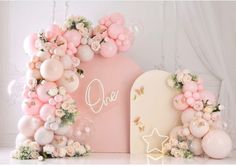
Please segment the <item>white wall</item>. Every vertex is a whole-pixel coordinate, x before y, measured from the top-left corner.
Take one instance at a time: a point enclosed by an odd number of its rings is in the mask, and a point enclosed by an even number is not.
[[[75,15],[83,15],[90,19],[95,23],[102,16],[115,11],[123,13],[131,25],[137,25],[141,29],[132,49],[125,55],[130,57],[146,70],[153,69],[157,66],[164,66],[165,71],[173,71],[178,67],[188,68],[203,76],[208,87],[212,90],[217,93],[219,85],[219,82],[212,76],[208,72],[203,66],[195,54],[182,28],[180,27],[176,28],[176,16],[174,2],[170,2],[163,8],[163,2],[136,2],[132,1],[128,2],[102,2],[70,1],[68,13]],[[26,2],[23,1],[19,2],[0,2],[0,18],[1,22],[0,37],[0,92],[1,96],[0,105],[0,117],[2,117],[0,121],[0,146],[6,146],[13,145],[15,136],[17,131],[16,127],[17,121],[22,114],[20,108],[20,103],[21,99],[19,95],[25,69],[25,64],[29,58],[25,55],[22,47],[22,43],[25,36],[30,33],[44,28],[52,22],[52,1],[42,1]],[[225,45],[225,57],[227,60],[227,66],[234,86],[232,90],[236,91],[236,76],[233,71],[236,69],[236,41],[236,32],[235,25],[236,17],[230,17],[236,9],[236,2],[212,2],[219,19],[219,24],[222,28],[222,34]],[[64,1],[59,1],[56,6],[56,22],[60,23],[64,20],[65,10]],[[7,93],[7,84],[13,79],[17,80],[16,88],[13,99],[9,100]],[[234,25],[230,28],[227,26]]]

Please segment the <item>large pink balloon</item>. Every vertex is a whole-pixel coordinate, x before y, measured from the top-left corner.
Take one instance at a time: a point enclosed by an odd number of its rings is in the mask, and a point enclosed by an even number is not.
[[[41,107],[42,103],[36,98],[27,98],[29,99],[24,99],[24,101],[22,103],[22,109],[25,114],[32,115],[38,115],[40,107]]]
[[[106,42],[101,44],[100,53],[103,57],[108,58],[113,56],[117,54],[117,51],[118,49],[115,43],[111,41]]]
[[[36,54],[38,50],[37,49],[35,46],[35,42],[37,39],[38,38],[36,33],[35,33],[28,35],[24,40],[24,45],[23,43],[24,50],[28,55],[32,56]]]
[[[186,82],[183,86],[183,92],[189,91],[192,92],[196,92],[197,90],[197,83],[193,81],[188,81],[190,82]]]
[[[195,110],[191,108],[188,108],[182,112],[181,116],[181,120],[183,124],[188,123],[194,118],[194,115],[196,111]]]
[[[183,94],[179,94],[173,98],[173,103],[174,107],[178,110],[184,110],[188,107],[188,103],[187,105],[186,100]]]
[[[22,135],[23,134],[26,137],[32,137],[37,129],[42,125],[42,123],[40,119],[32,116],[27,115],[23,115],[25,116],[22,116],[18,123],[18,129]]]
[[[64,69],[63,64],[59,61],[55,59],[49,59],[45,60],[41,65],[40,68],[40,72],[43,78],[49,81],[54,81],[58,80],[62,76]]]
[[[51,143],[53,139],[54,135],[54,134],[53,132],[48,130],[43,127],[39,128],[36,132],[34,136],[35,141],[40,145],[45,145]]]
[[[63,36],[67,41],[69,43],[74,43],[72,44],[76,47],[79,46],[81,38],[81,34],[76,30],[72,29],[73,30],[66,31]]]
[[[36,90],[38,97],[42,102],[47,102],[50,98],[51,96],[48,95],[48,91],[53,88],[55,88],[58,86],[53,82],[46,82],[44,83],[39,85]]]
[[[54,115],[55,109],[55,107],[49,104],[45,104],[41,107],[40,112],[40,116],[42,119],[42,120],[46,121],[48,116],[50,115]]]
[[[205,90],[200,92],[200,96],[201,100],[203,100],[205,103],[207,101],[213,104],[214,106],[216,103],[216,98],[214,94],[208,91]]]
[[[202,147],[205,153],[210,157],[217,159],[222,159],[228,156],[230,153],[232,149],[232,141],[228,134],[222,130],[213,130],[208,133],[208,134],[203,137],[202,142]]]

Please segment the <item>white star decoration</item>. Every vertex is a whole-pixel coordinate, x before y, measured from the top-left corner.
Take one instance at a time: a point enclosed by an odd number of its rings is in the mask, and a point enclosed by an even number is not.
[[[147,153],[150,153],[156,151],[161,153],[162,155],[162,151],[164,144],[169,138],[168,136],[162,135],[160,134],[157,128],[155,128],[151,131],[153,132],[149,135],[144,135],[142,138],[147,145],[146,150]],[[146,139],[149,138],[153,137],[154,134],[156,134],[159,136],[157,137],[166,138],[162,141],[161,146],[161,151],[159,148],[155,147],[150,147],[150,144],[148,140]]]

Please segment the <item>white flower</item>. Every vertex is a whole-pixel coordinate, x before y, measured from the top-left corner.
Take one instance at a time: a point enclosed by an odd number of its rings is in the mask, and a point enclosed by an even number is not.
[[[91,149],[90,145],[85,145],[85,147],[87,151],[91,151]]]
[[[187,148],[188,150],[188,144],[185,142],[181,142],[178,144],[178,148],[186,150]]]
[[[67,101],[65,102],[63,102],[61,106],[63,108],[61,109],[67,110],[68,110],[68,109],[70,105]]]
[[[75,154],[75,148],[74,150],[73,146],[67,146],[66,149],[66,154],[71,157],[73,157]]]
[[[173,155],[177,152],[175,151],[179,151],[178,150],[177,148],[172,148],[170,152],[172,156]]]
[[[67,142],[67,144],[68,146],[73,145],[74,141],[71,139],[70,138]]]
[[[86,45],[88,42],[88,38],[84,37],[81,39],[81,44]]]
[[[174,87],[175,83],[175,81],[171,78],[170,77],[167,81],[168,86],[172,88]]]
[[[80,146],[81,146],[79,142],[75,142],[72,144],[76,152],[80,152],[79,151]]]
[[[31,151],[30,155],[32,159],[37,159],[39,157],[39,153],[36,151]]]
[[[76,29],[80,30],[80,29],[84,28],[84,24],[82,23],[77,23],[76,25]]]
[[[31,142],[29,145],[31,148],[37,151],[41,151],[39,150],[41,149],[38,143],[36,142]]]
[[[45,160],[44,159],[43,156],[38,156],[38,160],[41,161]]]
[[[78,149],[78,153],[81,155],[85,154],[86,152],[86,151],[85,147],[81,145]]]
[[[58,93],[58,89],[57,88],[53,88],[49,90],[48,93],[50,96],[56,96]]]
[[[214,109],[214,107],[210,105],[211,106],[206,106],[203,110],[203,112],[211,113]]]
[[[176,78],[177,78],[178,83],[179,82],[182,82],[184,75],[182,72],[180,73],[178,73]]]
[[[65,148],[58,148],[58,156],[62,158],[65,157],[67,152]]]
[[[55,151],[55,147],[52,145],[48,144],[43,147],[43,152],[47,153],[48,154],[53,154]]]
[[[28,139],[24,141],[22,145],[23,146],[29,146],[29,144],[33,141],[29,139]]]
[[[181,150],[176,150],[173,155],[175,156],[173,157],[180,158],[184,157],[184,152]]]
[[[224,110],[225,106],[224,108],[224,105],[220,105],[218,106],[219,110],[222,110],[220,111]]]
[[[63,96],[67,95],[66,94],[66,89],[63,87],[59,87],[59,94]]]
[[[169,143],[170,141],[171,146],[177,146],[178,144],[178,140],[174,138],[170,138]]]
[[[65,113],[62,109],[57,109],[56,108],[55,113],[56,116],[61,118],[62,117],[66,114]]]
[[[77,110],[73,105],[70,105],[68,109],[69,114],[70,113],[74,113],[78,111]]]
[[[183,78],[182,79],[183,83],[184,83],[188,82],[192,80],[192,77],[188,74],[184,74]]]
[[[97,51],[100,49],[100,42],[99,41],[95,41],[91,43],[91,49],[96,52]]]

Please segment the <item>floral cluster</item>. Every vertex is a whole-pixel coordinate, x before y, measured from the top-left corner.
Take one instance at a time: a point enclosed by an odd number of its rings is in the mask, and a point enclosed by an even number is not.
[[[172,129],[170,133],[170,138],[168,142],[164,145],[163,150],[164,153],[172,156],[177,157],[191,158],[192,156],[196,156],[203,155],[205,151],[202,147],[202,141],[209,132],[214,129],[223,130],[223,123],[221,117],[220,111],[224,110],[224,106],[220,104],[217,104],[216,97],[210,92],[204,89],[203,82],[199,77],[187,70],[182,71],[178,71],[170,76],[167,81],[167,84],[172,88],[177,89],[179,93],[173,98],[173,105],[175,109],[181,111],[181,118],[182,126],[178,126]]]

